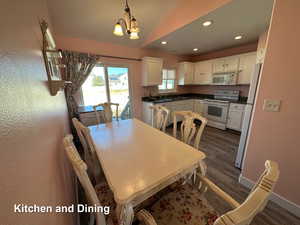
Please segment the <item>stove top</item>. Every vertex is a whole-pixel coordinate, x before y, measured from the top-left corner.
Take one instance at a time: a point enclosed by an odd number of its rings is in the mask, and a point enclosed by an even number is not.
[[[230,101],[217,99],[205,99],[205,101],[209,102],[222,103],[230,103]]]
[[[223,101],[238,101],[239,99],[239,91],[237,90],[217,90],[219,91],[215,91],[214,95],[214,99]]]

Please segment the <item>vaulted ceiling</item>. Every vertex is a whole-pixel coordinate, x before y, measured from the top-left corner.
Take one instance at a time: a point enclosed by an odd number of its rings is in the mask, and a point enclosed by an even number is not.
[[[109,42],[124,45],[137,47],[142,45],[148,35],[158,24],[169,11],[176,7],[178,0],[129,0],[128,2],[133,14],[137,20],[141,29],[139,40],[130,40],[127,36],[119,37],[113,35],[113,28],[118,19],[124,15],[124,0],[48,0],[48,6],[55,33],[62,36],[73,37],[91,40],[95,40],[101,42]]]
[[[233,46],[257,40],[259,35],[268,27],[272,10],[273,0],[173,0],[129,0],[129,4],[133,14],[138,21],[141,29],[139,40],[130,40],[127,36],[119,37],[113,35],[113,27],[117,20],[123,15],[124,5],[124,0],[48,0],[48,6],[54,29],[56,35],[91,40],[135,47],[142,47],[160,49],[180,55],[193,54],[192,48],[199,48],[197,54],[214,50]],[[202,27],[202,22],[207,20],[213,20],[213,25],[206,28]],[[234,36],[242,33],[243,39],[238,41],[234,40]],[[168,29],[175,24],[179,28],[175,30]],[[168,45],[161,45],[161,41],[167,41]],[[207,4],[211,4],[211,12],[205,13],[210,9]],[[161,36],[157,35],[153,38],[154,33],[159,33]],[[193,15],[189,15],[190,11]],[[188,21],[184,21],[186,17]]]

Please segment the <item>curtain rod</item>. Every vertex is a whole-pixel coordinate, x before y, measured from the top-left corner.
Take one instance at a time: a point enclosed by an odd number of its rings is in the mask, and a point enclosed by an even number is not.
[[[119,57],[117,56],[103,55],[95,54],[93,55],[97,56],[101,58],[102,57],[109,58],[120,59],[129,60],[138,61],[142,61],[142,59],[136,58]],[[76,52],[80,53],[81,52],[75,51],[72,52]],[[61,51],[64,49],[58,49]],[[88,52],[87,54],[89,54]]]
[[[97,54],[96,56],[100,57],[100,61],[101,59],[101,57],[110,58],[119,59],[130,60],[137,61],[141,61],[141,59],[135,58],[120,57],[107,55],[99,55]]]

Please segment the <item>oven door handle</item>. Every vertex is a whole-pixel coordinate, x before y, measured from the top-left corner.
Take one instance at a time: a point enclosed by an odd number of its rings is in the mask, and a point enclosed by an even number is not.
[[[208,102],[207,107],[211,106],[221,108],[227,107],[227,105],[213,104],[209,103]]]

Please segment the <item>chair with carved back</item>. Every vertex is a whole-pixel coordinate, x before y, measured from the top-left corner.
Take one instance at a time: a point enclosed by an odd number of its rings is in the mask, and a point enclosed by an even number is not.
[[[117,220],[114,212],[115,212],[116,205],[114,201],[113,194],[109,188],[106,182],[102,182],[98,184],[94,187],[88,175],[87,170],[88,168],[86,164],[81,158],[76,148],[73,143],[73,139],[72,135],[67,135],[63,141],[65,150],[68,158],[79,181],[84,190],[86,198],[88,205],[93,206],[102,207],[109,206],[110,214],[106,215],[100,212],[91,213],[90,216],[89,225],[94,225],[95,220],[96,218],[96,225],[112,225],[117,224]]]
[[[205,127],[207,123],[207,119],[203,117],[199,114],[189,111],[175,111],[173,114],[174,125],[173,130],[173,135],[176,139],[177,137],[177,117],[179,116],[183,117],[183,120],[180,127],[181,139],[184,143],[189,144],[190,144],[194,137],[194,145],[193,143],[194,148],[198,149],[201,138]],[[201,126],[197,129],[195,122],[195,120],[201,121]]]
[[[264,209],[279,177],[279,172],[278,163],[268,160],[265,163],[265,170],[252,190],[244,202],[240,204],[206,177],[198,174],[198,178],[204,188],[202,192],[198,189],[193,187],[189,184],[177,186],[174,190],[163,197],[150,208],[150,213],[146,210],[141,210],[137,215],[138,219],[147,225],[249,225],[255,216]],[[231,206],[232,210],[222,215],[219,215],[204,197],[204,191],[208,188],[212,191],[219,197]]]
[[[94,111],[96,115],[96,118],[99,125],[101,122],[102,121],[105,123],[107,123],[112,122],[113,116],[112,106],[115,106],[116,108],[116,120],[118,120],[118,112],[119,104],[117,103],[111,103],[105,102],[107,103],[103,103],[96,105],[93,106]],[[98,107],[102,107],[103,111],[101,111],[97,110]],[[100,119],[102,118],[102,120]]]
[[[151,108],[153,111],[152,121],[152,125],[153,127],[163,131],[164,133],[166,128],[166,127],[169,116],[170,111],[165,107],[160,105],[153,105],[155,106],[150,106],[150,110]]]
[[[84,160],[87,164],[89,169],[96,184],[102,181],[104,177],[103,178],[103,173],[101,167],[100,168],[100,163],[97,157],[95,147],[90,135],[90,130],[81,123],[77,118],[73,118],[72,121],[80,140],[82,146],[84,151]]]

